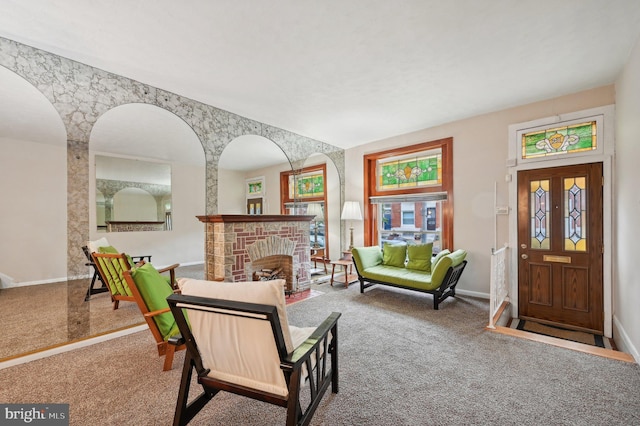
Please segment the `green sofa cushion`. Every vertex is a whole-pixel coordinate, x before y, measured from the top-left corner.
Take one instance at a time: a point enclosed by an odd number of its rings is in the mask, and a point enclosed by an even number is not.
[[[150,311],[154,311],[164,309],[169,307],[167,300],[166,300],[169,295],[173,294],[173,290],[167,279],[156,270],[150,262],[143,265],[132,269],[132,277],[147,307]],[[167,312],[162,314],[152,317],[165,341],[179,332],[176,322],[171,312]]]
[[[384,265],[379,265],[368,269],[367,269],[363,275],[367,279],[371,279],[411,288],[430,290],[437,287],[432,286],[432,280],[431,275],[427,272]]]
[[[407,248],[408,261],[405,268],[411,269],[429,272],[431,271],[431,267],[432,251],[433,243],[426,243],[428,244],[408,245]]]
[[[404,268],[405,264],[407,246],[403,244],[395,244],[384,243],[383,248],[383,264],[389,266],[393,266],[397,267]]]
[[[352,250],[352,256],[358,271],[362,272],[371,267],[376,266],[382,264],[382,253],[381,249],[377,246],[372,246],[368,247],[354,247]]]

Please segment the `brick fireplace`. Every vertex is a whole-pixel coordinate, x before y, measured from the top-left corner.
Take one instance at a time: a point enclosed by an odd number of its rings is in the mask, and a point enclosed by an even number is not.
[[[248,281],[268,275],[268,271],[278,271],[278,278],[284,278],[286,282],[286,290],[292,292],[304,290],[310,285],[310,222],[314,216],[270,215],[209,215],[197,217],[201,222],[205,223],[205,276],[207,280],[236,282],[241,281]]]

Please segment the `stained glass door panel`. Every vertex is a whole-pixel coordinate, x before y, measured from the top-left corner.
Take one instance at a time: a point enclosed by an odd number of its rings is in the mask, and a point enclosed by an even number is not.
[[[602,163],[522,171],[518,172],[518,281],[519,317],[542,321],[599,333],[603,333],[602,230]]]

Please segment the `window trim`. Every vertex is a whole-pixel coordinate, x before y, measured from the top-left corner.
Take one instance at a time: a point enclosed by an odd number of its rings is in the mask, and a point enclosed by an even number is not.
[[[453,249],[453,141],[453,137],[441,139],[364,155],[364,243],[368,246],[376,245],[379,238],[377,226],[378,218],[378,211],[377,204],[371,202],[371,197],[411,195],[438,193],[447,192],[446,200],[441,201],[442,205],[442,249]],[[377,186],[377,160],[424,151],[433,150],[440,148],[442,156],[442,184],[418,188],[378,191]]]

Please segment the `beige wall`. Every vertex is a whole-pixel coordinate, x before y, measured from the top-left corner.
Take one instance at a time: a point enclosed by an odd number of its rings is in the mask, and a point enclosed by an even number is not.
[[[621,75],[616,82],[616,144],[614,205],[614,227],[615,231],[613,264],[614,298],[614,337],[618,345],[624,350],[633,354],[636,360],[640,363],[640,276],[636,268],[638,240],[640,236],[640,222],[637,215],[640,210],[640,191],[637,186],[640,181],[640,169],[637,164],[640,157],[640,39],[634,49]]]
[[[393,148],[449,137],[454,138],[454,247],[467,249],[469,263],[458,288],[471,294],[487,295],[489,291],[490,257],[495,238],[494,187],[497,183],[498,205],[508,205],[508,186],[505,180],[509,136],[508,125],[611,104],[615,101],[613,85],[591,90],[470,118],[371,143],[347,150],[345,154],[346,174],[346,199],[363,201],[363,155]],[[499,216],[497,244],[499,248],[509,240],[508,216]],[[363,227],[361,222],[355,229],[355,245],[363,244]]]
[[[0,193],[2,197],[0,212],[0,271],[3,288],[14,282],[34,281],[39,282],[54,281],[67,275],[67,187],[66,146],[44,144],[21,140],[0,138],[0,170],[2,174],[0,181]]]
[[[245,173],[241,171],[230,170],[220,168],[218,171],[218,178],[220,183],[218,191],[218,214],[246,214],[245,178]]]

